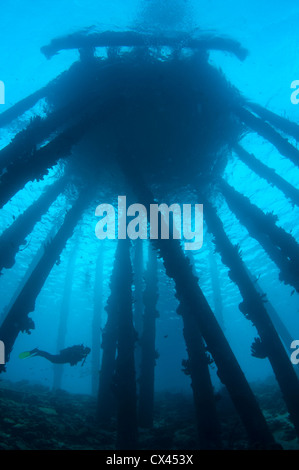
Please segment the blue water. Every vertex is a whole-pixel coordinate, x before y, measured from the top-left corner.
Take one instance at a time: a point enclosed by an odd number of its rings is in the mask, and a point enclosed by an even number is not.
[[[107,1],[101,0],[69,0],[35,1],[11,0],[1,5],[0,78],[5,84],[5,105],[1,105],[0,112],[42,87],[72,65],[79,58],[78,51],[63,51],[48,61],[39,50],[53,38],[90,27],[100,31],[110,30],[121,31],[127,29],[161,31],[181,30],[189,32],[197,28],[229,36],[239,41],[250,53],[243,63],[227,53],[210,52],[210,63],[223,71],[228,80],[239,89],[242,95],[298,123],[299,108],[290,102],[291,82],[299,78],[299,4],[294,0],[286,3],[281,1],[263,2],[253,0],[233,1],[209,0],[164,1],[154,7],[146,0]],[[54,266],[37,300],[35,309],[31,316],[35,323],[35,328],[30,335],[19,334],[4,376],[13,381],[25,379],[52,387],[53,366],[41,358],[23,361],[18,358],[19,352],[37,347],[54,353],[68,257],[75,242],[77,247],[66,341],[66,345],[91,343],[94,285],[96,261],[99,243],[94,234],[95,223],[94,209],[85,214],[61,256],[60,264]],[[182,332],[182,320],[176,313],[177,302],[174,296],[174,283],[166,277],[162,263],[159,263],[159,294],[158,309],[161,317],[157,320],[157,348],[160,354],[156,368],[156,388],[183,391],[190,391],[190,380],[181,371],[181,360],[187,357]],[[260,276],[260,285],[294,337],[299,337],[298,320],[298,295],[290,295],[293,289],[279,282],[277,269],[256,241],[252,239],[223,202],[219,202],[218,210],[227,232],[232,241],[240,244],[245,262],[249,268]],[[219,256],[215,255],[218,267],[222,296],[225,333],[248,380],[264,379],[272,374],[269,364],[251,357],[250,346],[257,332],[238,310],[241,299],[238,289],[230,280]],[[226,180],[265,212],[273,212],[279,216],[279,225],[299,240],[299,210],[291,205],[281,192],[267,184],[233,156],[225,170]],[[15,265],[9,270],[5,270],[0,280],[0,310],[4,313],[14,297],[31,262],[56,222],[62,219],[72,200],[61,196],[37,224],[28,238],[26,247],[17,254]],[[284,158],[268,143],[254,134],[244,137],[243,146],[299,189],[299,170],[291,162]],[[0,228],[1,232],[41,194],[45,187],[58,177],[61,167],[57,164],[43,181],[29,183],[0,211]],[[88,358],[84,367],[64,367],[63,388],[71,392],[91,393],[91,359]],[[213,310],[214,304],[208,258],[210,237],[205,233],[204,246],[195,256],[195,264],[200,275],[200,285]],[[109,279],[112,271],[116,242],[107,242],[104,251],[103,307],[109,296]],[[33,113],[43,115],[43,102],[10,128],[0,131],[0,147],[4,147],[18,130],[25,126]],[[212,370],[215,387],[220,385],[214,369]],[[106,318],[103,311],[103,327]]]

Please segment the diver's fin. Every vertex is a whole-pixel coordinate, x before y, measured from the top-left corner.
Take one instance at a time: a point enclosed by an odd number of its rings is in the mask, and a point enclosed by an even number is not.
[[[83,366],[86,360],[87,355],[85,355],[85,358],[84,356],[83,360],[81,364],[81,368]]]
[[[19,358],[22,359],[24,359],[35,356],[36,355],[36,351],[34,350],[32,351],[25,351],[19,354]]]

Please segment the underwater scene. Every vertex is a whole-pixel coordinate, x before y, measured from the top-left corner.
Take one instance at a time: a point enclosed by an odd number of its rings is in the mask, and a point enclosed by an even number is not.
[[[92,450],[108,452],[105,464],[126,464],[143,469],[140,455],[144,451],[143,465],[194,464],[198,451],[299,450],[299,82],[299,5],[297,1],[217,0],[12,0],[1,4],[0,79],[0,450]]]

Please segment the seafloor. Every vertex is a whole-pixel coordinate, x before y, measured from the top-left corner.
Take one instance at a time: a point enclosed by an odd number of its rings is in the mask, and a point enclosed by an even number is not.
[[[110,430],[103,430],[97,424],[95,418],[96,399],[87,395],[77,395],[62,391],[53,391],[41,385],[33,385],[26,381],[14,383],[1,379],[0,386],[0,450],[7,450],[72,450],[94,450],[98,449],[115,450],[116,431],[115,430],[116,422],[112,421]],[[139,441],[141,449],[160,450],[183,450],[197,449],[197,437],[192,400],[192,396],[179,393],[157,393],[156,400],[154,426],[152,430],[140,430]],[[289,419],[287,410],[275,382],[270,379],[266,382],[251,384],[276,439],[285,449],[299,449],[299,444]],[[225,449],[247,449],[246,435],[226,392],[224,390],[217,394],[217,403],[222,426],[223,445]]]

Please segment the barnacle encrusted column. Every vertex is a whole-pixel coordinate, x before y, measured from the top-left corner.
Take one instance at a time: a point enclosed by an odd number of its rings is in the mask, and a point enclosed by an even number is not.
[[[219,449],[222,447],[220,422],[218,416],[216,406],[216,401],[210,374],[209,366],[213,361],[206,350],[206,346],[199,328],[195,315],[191,316],[186,311],[187,306],[181,301],[177,310],[178,314],[182,315],[183,323],[183,331],[188,357],[187,361],[183,361],[184,369],[185,374],[190,376],[195,410],[195,417],[197,425],[198,435],[199,449]],[[196,276],[196,270],[194,258],[191,251],[186,254],[191,263],[193,275]]]
[[[69,316],[70,308],[70,298],[71,298],[75,264],[77,248],[77,244],[75,244],[71,251],[69,255],[65,277],[63,294],[62,299],[60,310],[60,316],[57,339],[56,347],[57,355],[64,348],[66,347],[65,341],[67,332],[67,325]],[[62,380],[64,365],[62,364],[56,364],[53,368],[53,389],[61,389]]]
[[[239,248],[231,243],[224,230],[222,222],[218,216],[216,211],[212,205],[205,197],[201,195],[201,199],[205,208],[205,218],[209,232],[213,234],[216,247],[220,253],[223,262],[229,269],[229,277],[239,288],[243,301],[239,306],[240,309],[247,319],[251,320],[258,332],[261,339],[260,346],[260,350],[263,353],[261,357],[268,357],[281,390],[293,423],[298,435],[299,435],[299,404],[298,400],[299,392],[299,381],[284,347],[270,319],[264,304],[264,300],[257,291],[248,274],[245,268],[239,252]]]
[[[69,71],[66,71],[43,87],[19,101],[4,112],[0,114],[0,127],[4,127],[10,124],[13,120],[17,119],[32,108],[37,104],[39,100],[46,99],[56,94],[58,90],[59,83],[63,81],[68,74]],[[61,117],[62,121],[66,116],[62,113]],[[56,118],[60,119],[59,113]],[[49,124],[43,123],[47,126]],[[37,144],[36,140],[34,144]],[[43,136],[46,137],[46,135]]]
[[[216,406],[216,402],[210,375],[209,368],[210,358],[206,352],[200,329],[195,315],[189,315],[190,306],[181,301],[177,311],[182,316],[183,322],[183,331],[188,355],[188,359],[185,365],[185,373],[190,374],[195,412],[195,418],[197,425],[199,449],[220,449],[222,445],[221,440],[220,424],[217,413]]]
[[[114,380],[118,327],[118,310],[119,306],[118,301],[118,285],[119,279],[117,262],[115,258],[113,271],[111,276],[110,285],[111,292],[105,308],[107,315],[107,319],[106,324],[102,332],[102,352],[101,367],[99,377],[99,384],[97,402],[97,412],[96,410],[97,419],[102,426],[106,426],[110,424],[111,419],[115,414],[116,405],[114,391]]]
[[[0,114],[0,127],[7,126],[30,110],[34,112],[34,107],[39,101],[44,99],[47,107],[47,117],[42,119],[38,116],[32,120],[25,130],[19,133],[17,139],[13,139],[12,144],[8,146],[0,152],[1,158],[1,166],[4,156],[10,154],[14,158],[16,148],[17,140],[25,146],[20,150],[28,149],[29,142],[35,146],[49,136],[50,132],[54,131],[58,132],[59,126],[64,126],[66,122],[83,112],[86,112],[88,106],[93,103],[95,95],[98,97],[100,92],[97,87],[91,87],[90,82],[93,78],[93,72],[90,67],[86,67],[86,60],[84,64],[81,60],[76,62],[67,70],[62,73],[40,89],[24,98]],[[91,90],[94,98],[91,100],[87,97],[81,99],[83,89],[89,94]],[[77,79],[81,82],[81,95],[75,92],[79,89],[72,88],[73,84],[80,86],[76,82]],[[98,64],[101,68],[102,63],[98,61]],[[88,85],[86,81],[89,81]]]
[[[211,276],[212,287],[213,291],[214,305],[214,310],[216,318],[221,327],[224,328],[223,309],[222,294],[220,284],[219,274],[219,270],[217,264],[213,251],[213,247],[211,243],[209,243],[209,261]]]
[[[78,123],[65,130],[47,144],[42,147],[38,150],[34,149],[31,153],[24,155],[22,159],[13,160],[7,167],[5,172],[1,175],[0,182],[0,208],[4,206],[17,192],[23,188],[28,181],[40,180],[48,173],[50,168],[54,166],[60,159],[69,155],[73,146],[80,140],[92,123],[86,116],[84,119],[81,118]]]
[[[265,121],[257,117],[252,113],[244,108],[240,107],[234,110],[236,114],[245,125],[250,129],[254,131],[274,145],[274,147],[278,150],[280,154],[289,159],[297,166],[299,166],[299,150],[295,147],[284,137]]]
[[[190,321],[196,321],[200,331],[217,366],[219,378],[227,388],[236,409],[240,416],[248,435],[251,445],[256,445],[268,448],[273,446],[275,442],[255,397],[238,363],[228,342],[223,333],[202,291],[199,286],[197,277],[193,274],[191,264],[184,254],[178,240],[151,240],[158,250],[163,260],[167,275],[175,281],[177,299],[184,305],[185,315],[190,317]],[[120,151],[118,161],[130,185],[139,199],[147,209],[148,218],[150,213],[150,204],[156,203],[152,193],[145,183],[135,161],[130,165],[130,153]]]
[[[248,434],[251,445],[270,447],[274,444],[274,440],[254,395],[231,349],[229,344],[217,322],[211,309],[198,284],[198,280],[193,274],[189,261],[184,255],[179,245],[178,240],[158,240],[155,244],[158,248],[166,269],[166,273],[175,281],[177,298],[185,305],[185,315],[191,316],[191,322],[193,316],[205,341],[218,369],[218,375],[221,381],[227,388],[235,407],[238,412]]]
[[[66,125],[74,124],[74,117],[83,109],[72,103],[70,105],[62,109],[53,112],[43,119],[39,115],[33,118],[25,129],[16,134],[10,143],[2,149],[0,151],[0,172],[4,171],[9,171],[9,169],[12,164],[24,159],[26,160],[36,152],[37,148],[43,144],[46,140],[51,138],[51,134],[60,132],[66,128]]]
[[[117,264],[117,290],[116,294],[118,298],[117,307],[117,354],[115,368],[114,388],[116,396],[117,416],[117,438],[116,449],[136,449],[138,445],[137,442],[137,404],[136,381],[134,358],[134,352],[136,337],[136,333],[133,323],[133,315],[132,302],[133,304],[132,288],[133,276],[130,255],[130,240],[119,240],[115,259]]]
[[[97,415],[100,425],[105,426],[109,425],[112,416],[117,415],[117,449],[136,449],[137,443],[137,400],[134,355],[136,332],[133,325],[132,298],[132,283],[133,277],[130,256],[130,245],[128,240],[119,240],[116,251],[113,271],[110,284],[111,292],[106,308],[108,318],[103,334],[103,340],[102,345],[103,349],[98,398]]]
[[[154,380],[156,360],[156,351],[155,347],[156,331],[156,320],[159,315],[156,306],[158,298],[157,255],[149,244],[148,257],[148,262],[145,274],[145,289],[143,295],[144,308],[143,323],[143,331],[140,339],[141,351],[141,371],[139,383],[138,419],[139,425],[145,428],[150,428],[153,424],[154,400]]]
[[[49,88],[47,86],[38,90],[32,94],[21,100],[11,107],[5,111],[0,114],[0,127],[4,127],[11,123],[15,119],[19,118],[23,114],[35,105],[39,100],[44,98],[47,94]]]
[[[299,190],[294,187],[283,178],[275,172],[275,170],[267,166],[259,160],[252,154],[251,154],[241,147],[241,145],[236,145],[234,149],[238,155],[239,159],[244,163],[254,172],[260,177],[264,179],[271,185],[275,186],[290,200],[292,204],[299,206]]]
[[[0,328],[0,339],[5,343],[6,363],[7,363],[15,341],[19,333],[24,331],[28,332],[34,328],[34,323],[27,315],[34,310],[36,299],[42,288],[54,264],[58,259],[67,241],[71,236],[75,227],[80,219],[82,214],[89,202],[92,194],[85,188],[80,193],[77,199],[65,217],[64,221],[58,230],[56,234],[44,247],[43,253],[10,308]],[[5,366],[1,365],[0,371],[5,370]]]
[[[35,225],[48,210],[51,205],[65,188],[68,179],[64,176],[59,179],[44,191],[40,197],[20,215],[18,217],[0,236],[0,271],[4,268],[11,268],[15,262],[15,257],[19,250],[21,245],[26,243],[25,239],[29,236]]]
[[[299,293],[299,246],[293,236],[280,227],[276,225],[277,219],[273,214],[266,214],[256,206],[250,202],[248,198],[237,191],[222,179],[219,183],[219,187],[229,207],[239,220],[246,228],[251,236],[257,240],[280,270],[280,279],[286,284],[292,285]]]
[[[102,322],[103,300],[103,268],[104,246],[104,242],[101,242],[98,252],[98,255],[96,261],[96,270],[95,274],[94,295],[93,317],[92,326],[92,346],[91,350],[92,358],[92,374],[91,381],[92,395],[96,396],[98,391],[99,381],[100,360],[101,350],[101,337],[102,335],[101,330]]]
[[[268,298],[265,303],[265,307],[271,320],[283,343],[287,351],[290,352],[291,350],[290,346],[294,339],[294,338],[290,333],[288,329],[282,320],[280,316]],[[244,266],[256,290],[265,301],[266,295],[261,288],[258,283],[258,279],[253,276],[248,269],[244,263]]]
[[[133,262],[134,278],[134,323],[137,334],[138,339],[136,343],[135,352],[135,361],[137,381],[138,382],[140,374],[141,362],[141,340],[143,325],[143,302],[142,298],[143,284],[143,247],[142,240],[138,239],[134,243],[134,258]]]
[[[272,124],[275,128],[279,129],[290,136],[294,137],[299,142],[299,126],[294,122],[290,121],[284,117],[280,116],[256,103],[251,102],[249,101],[245,101],[244,105],[252,111],[258,115],[259,115],[262,120]]]

